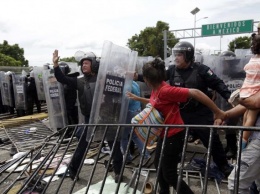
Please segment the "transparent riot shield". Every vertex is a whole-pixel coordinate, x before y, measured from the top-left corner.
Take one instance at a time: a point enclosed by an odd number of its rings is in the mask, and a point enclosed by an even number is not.
[[[49,119],[51,128],[56,131],[68,125],[65,105],[64,97],[63,88],[62,84],[57,81],[54,75],[53,70],[54,69],[46,69],[48,70],[43,70],[43,83],[44,89],[46,92],[46,100],[48,112]]]
[[[77,90],[77,100],[78,114],[78,124],[84,124],[85,122],[85,116],[81,113],[80,104],[79,106],[79,101],[78,96],[79,98],[78,92]]]
[[[3,94],[2,96],[3,92],[2,89],[3,91],[2,83],[3,78],[4,80],[4,73],[6,72],[0,71],[0,88],[1,100],[0,98],[1,102],[1,107],[2,107],[6,106],[3,104]]]
[[[220,57],[220,62],[222,69],[222,75],[221,77],[224,82],[228,87],[231,92],[231,93],[240,88],[241,88],[242,85],[245,78],[245,74],[244,67],[248,62],[250,59],[250,57],[241,56],[239,57],[230,58]],[[224,110],[225,110],[226,107],[223,107],[223,104],[225,104],[223,99],[218,103],[221,104]]]
[[[0,71],[0,90],[2,94],[2,81],[4,78],[4,72],[2,71]],[[1,95],[1,99],[2,101],[2,97]]]
[[[252,55],[251,49],[235,49],[235,55],[239,57],[243,57],[248,55]]]
[[[195,62],[203,64],[203,55],[200,53],[196,52],[195,55]]]
[[[22,70],[21,74],[26,77],[28,75],[30,74],[28,73],[24,70]]]
[[[250,57],[243,56],[235,57],[231,56],[227,57],[223,56],[217,56],[203,55],[203,64],[209,66],[218,77],[223,80],[223,81],[228,87],[228,88],[231,92],[231,93],[242,86],[245,76],[244,67],[248,62],[250,58]],[[221,110],[226,110],[231,108],[228,102],[224,99],[218,94],[217,95],[216,103]]]
[[[165,59],[164,58],[165,66],[166,71],[169,67],[169,66],[173,64],[173,56],[172,55],[170,56]]]
[[[12,107],[14,106],[14,103],[12,97],[12,91],[13,93],[12,89],[13,89],[10,75],[4,72],[0,72],[1,82],[1,87],[2,101],[3,105],[4,105]]]
[[[125,95],[126,91],[131,91],[133,77],[135,69],[137,57],[137,52],[115,45],[113,43],[106,41],[103,46],[100,65],[95,89],[91,113],[90,118],[90,123],[95,123],[99,124],[104,123],[104,124],[125,123],[128,108],[129,100]],[[95,135],[95,140],[100,140],[104,133],[104,129],[100,127]],[[115,130],[109,130],[106,136],[107,140],[114,140],[115,136]],[[87,139],[89,139],[92,130],[88,130],[88,135]]]
[[[80,73],[80,69],[79,68],[78,63],[74,62],[66,62],[68,65],[70,69],[70,75],[72,73],[76,73],[76,72]]]
[[[142,57],[138,56],[136,66],[136,71],[138,74],[142,74],[142,68],[144,65],[145,64],[150,61],[154,60],[154,58],[150,56],[146,57]],[[148,87],[147,86],[144,82],[139,82],[139,81],[137,82],[140,87],[140,96],[142,97],[149,98],[151,93],[151,89]],[[146,105],[142,104],[142,108],[146,107],[144,106]]]
[[[46,100],[45,95],[43,83],[43,67],[35,66],[33,69],[33,70],[35,81],[37,91],[38,99],[41,100],[45,101]]]
[[[150,61],[152,61],[154,58],[152,56],[142,57],[138,56],[137,58],[136,67],[136,71],[138,74],[142,74],[142,69],[143,65]]]
[[[27,108],[27,102],[26,85],[27,87],[26,80],[26,76],[22,75],[13,74],[12,76],[13,82],[14,96],[15,102],[15,106],[16,110],[24,110],[24,112]]]

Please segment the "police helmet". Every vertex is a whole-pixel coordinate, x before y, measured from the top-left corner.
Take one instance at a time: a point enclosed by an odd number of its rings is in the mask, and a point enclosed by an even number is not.
[[[35,72],[31,71],[29,77],[34,77],[34,73]]]
[[[67,63],[62,61],[63,62],[59,62],[59,66],[64,74],[67,75],[69,72],[70,74],[71,69],[70,69],[68,64]]]
[[[4,74],[8,75],[12,75],[14,73],[10,71],[8,71]]]
[[[43,69],[45,70],[50,69],[50,64],[49,63],[45,63],[44,65],[43,63]]]
[[[227,57],[236,57],[235,53],[231,51],[225,51],[221,53],[220,56]]]
[[[193,45],[189,42],[185,41],[180,41],[182,42],[179,42],[174,46],[173,51],[173,55],[177,53],[182,53],[184,56],[186,62],[194,61],[194,49]]]
[[[98,73],[99,67],[99,61],[96,56],[93,52],[89,52],[85,53],[83,57],[81,59],[79,63],[79,64],[81,67],[81,72],[82,70],[82,65],[84,60],[89,60],[91,63],[91,71],[94,73]]]

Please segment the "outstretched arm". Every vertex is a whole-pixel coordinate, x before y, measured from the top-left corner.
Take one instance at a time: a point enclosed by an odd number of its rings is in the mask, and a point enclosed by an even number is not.
[[[218,119],[224,120],[226,116],[225,117],[225,112],[219,109],[215,103],[207,96],[202,92],[200,90],[194,89],[189,89],[189,97],[193,98],[201,103],[205,105],[209,108],[211,109],[214,114],[215,120]]]
[[[148,98],[144,98],[139,96],[137,96],[134,94],[130,92],[126,92],[126,96],[131,99],[136,101],[140,101],[140,102],[145,104],[149,103],[149,99]]]
[[[239,104],[240,105],[235,106],[234,108],[230,109],[225,112],[226,114],[226,119],[238,117],[244,114],[246,110],[246,107],[243,106]]]

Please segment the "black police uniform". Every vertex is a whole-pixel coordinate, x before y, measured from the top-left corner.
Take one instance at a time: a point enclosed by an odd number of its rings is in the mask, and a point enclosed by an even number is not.
[[[78,109],[76,105],[75,106],[77,99],[77,93],[76,89],[73,88],[68,86],[67,84],[63,84],[64,88],[64,95],[66,107],[68,120],[69,125],[76,124],[78,124]]]
[[[54,73],[57,80],[59,82],[68,86],[66,87],[74,88],[78,90],[80,107],[81,109],[81,113],[84,115],[85,119],[85,123],[88,124],[90,115],[91,105],[92,107],[93,94],[90,87],[85,86],[93,83],[95,85],[97,76],[95,75],[85,75],[82,77],[78,79],[77,77],[71,77],[64,75],[59,66],[54,68]],[[79,139],[79,143],[77,148],[75,151],[74,157],[71,160],[71,162],[69,168],[69,175],[73,180],[79,168],[84,155],[86,148],[87,150],[88,142],[86,141],[87,129],[84,128],[79,136],[83,136]],[[87,101],[87,97],[89,98]]]
[[[172,86],[190,88],[194,88],[199,90],[209,96],[210,94],[209,88],[218,92],[225,100],[229,99],[231,93],[227,87],[221,79],[217,77],[208,66],[202,64],[196,63],[192,63],[188,68],[184,69],[179,69],[174,65],[170,66],[166,73],[167,78]],[[192,99],[187,102],[180,105],[180,112],[185,124],[189,125],[211,125],[214,123],[213,114],[211,110],[206,106],[193,99]],[[229,175],[230,171],[224,150],[218,134],[214,131],[212,149],[212,153],[213,159],[216,164],[225,175]],[[200,139],[205,147],[208,148],[209,138],[210,132],[208,129],[202,128],[201,129],[195,128],[194,132]]]
[[[32,115],[33,113],[34,102],[36,105],[38,114],[39,113],[41,113],[41,104],[38,98],[38,97],[35,81],[34,77],[30,77],[28,78],[27,87],[27,115]]]

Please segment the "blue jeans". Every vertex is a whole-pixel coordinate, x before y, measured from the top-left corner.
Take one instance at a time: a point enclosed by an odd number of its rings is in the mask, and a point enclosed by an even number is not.
[[[122,134],[121,139],[121,150],[123,154],[125,153],[127,148],[128,142],[130,143],[132,141],[128,138],[131,132],[132,128],[133,127],[125,127]],[[134,131],[132,135],[132,140],[136,145],[140,154],[142,154],[142,151],[144,146],[144,142],[141,141],[138,137]],[[131,119],[141,111],[128,111],[126,123],[131,123]],[[148,152],[146,148],[144,158],[146,159],[150,157],[150,155],[149,150]],[[132,159],[132,157],[130,153],[128,152],[126,161],[131,161]]]

